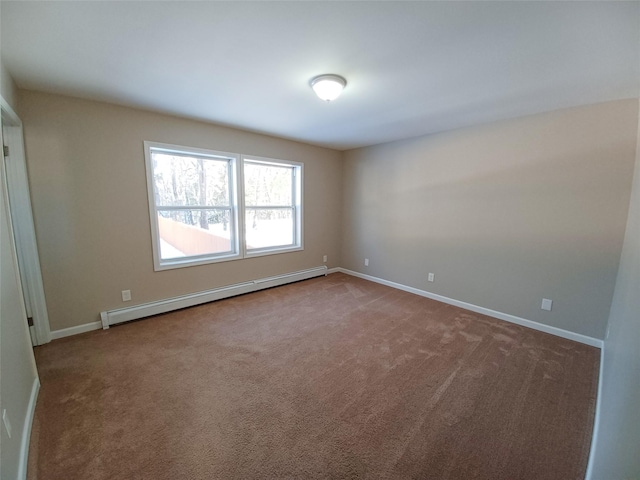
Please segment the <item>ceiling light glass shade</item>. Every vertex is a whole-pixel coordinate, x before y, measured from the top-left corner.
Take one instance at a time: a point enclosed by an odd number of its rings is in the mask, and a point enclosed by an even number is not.
[[[346,80],[341,76],[330,74],[318,76],[312,79],[310,83],[311,86],[319,98],[328,102],[334,100],[339,96],[346,85]]]

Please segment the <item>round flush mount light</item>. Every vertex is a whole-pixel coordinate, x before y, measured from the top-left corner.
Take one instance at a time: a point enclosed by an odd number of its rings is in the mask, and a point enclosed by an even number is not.
[[[319,98],[328,102],[337,98],[345,87],[347,82],[344,78],[338,75],[330,74],[325,74],[314,77],[311,81],[310,84],[316,94]]]

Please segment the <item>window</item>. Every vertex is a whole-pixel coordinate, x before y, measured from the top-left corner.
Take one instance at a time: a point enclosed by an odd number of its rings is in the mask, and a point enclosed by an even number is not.
[[[283,163],[253,158],[245,158],[243,162],[244,170],[244,208],[246,251],[248,255],[267,253],[284,249],[288,250],[301,248],[301,221],[300,182],[302,165],[298,164]]]
[[[244,159],[240,155],[150,142],[145,142],[145,153],[154,263],[155,270],[161,270],[284,252],[302,249],[302,164],[254,157]]]
[[[235,184],[237,156],[210,151],[184,148],[145,142],[150,209],[153,234],[154,260],[156,270],[237,258],[240,254],[239,250],[237,200]]]

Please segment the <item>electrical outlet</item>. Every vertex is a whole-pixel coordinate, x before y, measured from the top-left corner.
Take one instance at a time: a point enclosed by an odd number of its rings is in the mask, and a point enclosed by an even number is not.
[[[131,296],[131,291],[129,290],[123,290],[122,293],[122,300],[123,302],[130,301],[132,297]]]
[[[11,438],[12,435],[11,430],[11,423],[10,423],[6,409],[3,409],[2,418],[5,429],[9,438]]]
[[[323,257],[323,262],[326,263],[327,263],[328,257],[329,256],[325,255]]]
[[[434,282],[434,273],[429,273],[428,276],[428,281],[430,282]]]
[[[548,311],[551,311],[552,309],[552,300],[550,299],[543,298],[542,300],[541,309]]]
[[[367,258],[365,258],[364,263],[365,266],[369,266],[369,259]]]

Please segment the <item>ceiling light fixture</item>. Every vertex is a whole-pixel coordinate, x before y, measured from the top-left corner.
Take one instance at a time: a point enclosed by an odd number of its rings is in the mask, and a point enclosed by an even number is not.
[[[316,94],[319,98],[328,102],[337,98],[345,87],[347,83],[345,79],[339,75],[329,74],[325,74],[314,77],[311,81],[310,84]]]

